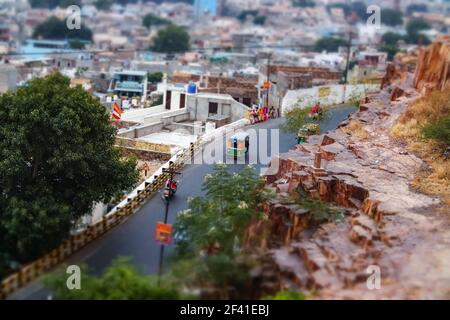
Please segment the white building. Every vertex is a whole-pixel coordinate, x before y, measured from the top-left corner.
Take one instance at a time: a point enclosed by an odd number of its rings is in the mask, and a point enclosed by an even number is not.
[[[14,66],[6,64],[0,64],[0,94],[10,90],[15,90],[17,85],[17,70]]]

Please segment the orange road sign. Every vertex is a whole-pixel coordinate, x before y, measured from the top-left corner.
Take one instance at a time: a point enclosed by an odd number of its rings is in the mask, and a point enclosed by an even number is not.
[[[170,244],[172,240],[172,225],[170,224],[165,224],[161,222],[158,222],[156,226],[156,240],[159,242],[163,244]]]

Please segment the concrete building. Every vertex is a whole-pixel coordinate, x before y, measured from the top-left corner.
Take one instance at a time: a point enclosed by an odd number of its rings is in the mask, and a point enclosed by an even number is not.
[[[128,98],[137,97],[145,101],[147,94],[147,87],[148,83],[147,78],[147,73],[142,71],[133,71],[129,70],[127,71],[122,71],[114,72],[112,77],[108,91],[109,93],[113,93],[120,97],[126,97]]]
[[[267,101],[267,89],[264,88],[264,83],[267,79],[267,75],[269,75],[270,85],[268,96],[269,106],[274,106],[281,115],[282,100],[288,91],[309,88],[315,86],[337,84],[341,79],[341,73],[337,71],[327,68],[277,65],[270,65],[268,71],[266,66],[262,66],[259,77],[258,86],[259,95],[263,101]]]
[[[233,78],[227,77],[209,76],[205,76],[203,83],[204,87],[200,87],[198,91],[203,92],[226,94],[231,95],[233,99],[249,107],[253,105],[258,103],[257,81],[252,81],[252,80],[234,77]]]
[[[244,118],[246,114],[250,109],[246,106],[233,99],[230,95],[209,93],[197,93],[199,94],[187,95],[187,109],[190,114],[190,119],[193,119],[197,121],[208,122],[214,122],[217,128],[218,127]]]
[[[17,85],[17,79],[18,75],[17,70],[14,66],[6,64],[0,64],[0,94],[4,93],[7,91],[11,90],[15,90]]]

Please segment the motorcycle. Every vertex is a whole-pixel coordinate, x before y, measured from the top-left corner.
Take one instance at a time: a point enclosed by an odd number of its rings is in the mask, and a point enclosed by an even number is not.
[[[169,179],[166,182],[163,192],[163,195],[166,200],[168,200],[172,198],[175,194],[177,190],[177,182],[173,180]]]

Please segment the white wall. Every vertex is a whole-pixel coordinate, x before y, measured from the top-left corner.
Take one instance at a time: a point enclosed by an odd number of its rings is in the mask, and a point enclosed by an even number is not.
[[[340,85],[320,86],[306,89],[292,90],[288,90],[282,101],[282,114],[296,107],[305,108],[310,106],[320,101],[321,105],[325,106],[330,105],[334,105],[349,102],[350,99],[379,89],[381,85],[375,84],[360,84],[356,85]],[[328,96],[319,98],[319,94],[320,88],[324,88],[326,87],[330,88],[330,93]]]

